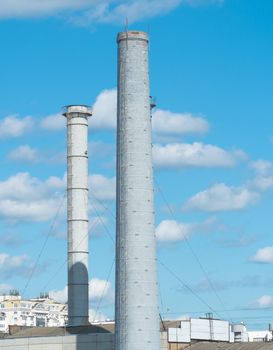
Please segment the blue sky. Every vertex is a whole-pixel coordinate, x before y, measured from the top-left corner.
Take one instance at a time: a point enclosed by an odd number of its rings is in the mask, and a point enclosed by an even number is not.
[[[17,288],[27,297],[33,297],[45,290],[60,301],[65,301],[66,268],[65,213],[65,153],[66,141],[64,119],[59,115],[63,105],[78,103],[93,105],[95,114],[90,120],[90,300],[91,318],[113,317],[114,275],[115,149],[115,114],[117,63],[116,34],[122,30],[127,16],[131,28],[150,32],[150,72],[151,94],[156,97],[157,107],[153,116],[156,213],[159,265],[160,307],[163,318],[175,318],[185,315],[199,316],[212,311],[219,317],[235,321],[244,321],[249,329],[265,329],[272,320],[273,298],[272,285],[273,244],[272,240],[273,148],[272,94],[273,88],[273,25],[272,21],[273,5],[272,0],[206,0],[121,0],[117,1],[69,0],[42,1],[26,0],[2,0],[0,10],[1,53],[0,122],[1,161],[0,184],[0,291]]]

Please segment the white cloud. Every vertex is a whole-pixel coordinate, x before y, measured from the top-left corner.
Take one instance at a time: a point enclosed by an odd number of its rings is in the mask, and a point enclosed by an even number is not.
[[[175,137],[187,134],[198,133],[206,133],[209,129],[209,123],[202,117],[193,115],[189,113],[175,113],[165,110],[157,109],[153,114],[152,125],[153,123],[153,131],[158,138],[164,135],[169,136],[175,136]],[[104,89],[97,97],[93,106],[93,115],[89,121],[89,125],[90,129],[95,131],[112,130],[116,130],[117,118],[117,90],[115,89]],[[54,114],[44,118],[41,123],[41,128],[48,130],[61,130],[65,128],[65,118],[60,114]]]
[[[11,161],[21,162],[36,163],[44,163],[52,165],[53,164],[61,164],[65,163],[66,159],[66,152],[64,151],[60,151],[56,153],[56,150],[43,150],[38,150],[33,148],[28,145],[21,145],[8,153],[7,158]]]
[[[32,17],[52,15],[57,14],[61,11],[70,10],[78,10],[94,4],[98,1],[90,0],[45,0],[41,1],[33,0],[4,0],[1,2],[0,13],[0,17],[5,18],[11,18]]]
[[[114,200],[116,195],[116,182],[115,177],[111,178],[108,178],[102,175],[98,174],[94,174],[94,175],[89,176],[89,187],[90,197],[91,199],[93,194],[94,195],[96,199],[105,200]]]
[[[21,202],[14,200],[0,200],[0,215],[11,220],[18,221],[18,220],[25,221],[36,221],[38,222],[43,221],[47,221],[53,218],[57,211],[58,205],[57,201],[52,199],[51,200],[43,200],[28,202]]]
[[[153,115],[152,124],[153,122],[153,132],[161,134],[172,135],[180,135],[194,133],[206,133],[209,129],[209,125],[207,121],[202,117],[198,116],[194,116],[188,113],[173,113],[166,110],[156,109]]]
[[[153,115],[152,123],[153,125],[153,132],[162,135],[172,135],[176,136],[181,135],[195,133],[206,133],[209,129],[209,123],[202,117],[198,116],[194,116],[189,113],[173,113],[166,110],[156,109]],[[109,89],[101,92],[96,99],[93,109],[93,118],[90,123],[90,127],[95,130],[114,129],[116,128],[117,100],[117,89]]]
[[[37,150],[34,149],[27,145],[22,145],[17,148],[13,150],[8,154],[8,158],[11,160],[19,161],[24,162],[35,162],[39,159],[39,155]]]
[[[117,94],[116,89],[106,89],[101,92],[97,97],[94,103],[93,108],[93,114],[89,120],[89,126],[91,130],[97,130],[95,131],[104,130],[114,130],[116,127],[116,106]],[[46,117],[42,120],[40,125],[44,129],[49,130],[56,131],[64,129],[66,124],[65,117],[60,114],[54,114]]]
[[[49,178],[43,182],[37,178],[32,177],[29,173],[25,172],[23,173],[18,173],[10,177],[6,180],[0,182],[0,199],[13,200],[23,200],[27,201],[32,200],[38,200],[47,196],[48,194],[65,188],[65,178],[61,179],[57,177],[53,176]]]
[[[234,166],[237,160],[242,158],[245,155],[240,151],[235,151],[229,152],[223,149],[213,145],[207,144],[208,145],[198,142],[191,144],[183,144],[177,143],[164,145],[164,146],[157,144],[153,147],[153,157],[155,166],[162,168],[175,168],[198,167],[203,167],[207,168],[212,167],[230,167]]]
[[[271,246],[270,246],[263,248],[259,249],[256,253],[252,258],[251,260],[258,263],[273,263],[273,247]]]
[[[46,221],[54,217],[60,204],[62,196],[60,194],[65,190],[65,178],[61,179],[53,176],[44,181],[42,181],[32,176],[28,173],[19,173],[10,177],[6,180],[0,182],[0,216],[10,220],[37,221]]]
[[[84,25],[95,22],[102,23],[124,23],[124,20],[127,18],[130,24],[144,19],[165,15],[175,9],[181,4],[198,5],[214,3],[220,3],[224,0],[149,0],[121,0],[115,4],[115,1],[107,0],[99,2],[97,6],[94,6],[73,19],[76,24]]]
[[[256,203],[260,197],[258,193],[252,192],[248,189],[244,187],[229,187],[222,183],[214,185],[210,188],[204,191],[198,193],[189,199],[183,207],[184,210],[197,210],[209,212],[226,211],[239,210],[243,209],[248,205]]]
[[[152,125],[153,123],[153,132],[162,135],[175,135],[173,136],[195,133],[206,133],[209,129],[209,123],[202,117],[198,116],[194,116],[188,113],[174,113],[165,110],[157,109],[153,114]],[[93,116],[90,122],[90,128],[94,130],[114,130],[116,127],[117,103],[117,89],[106,89],[101,92],[96,99],[93,108]]]
[[[149,18],[160,15],[161,16],[169,12],[177,7],[182,3],[193,5],[201,5],[205,3],[221,3],[223,0],[134,0],[121,0],[117,1],[113,0],[45,0],[41,1],[35,0],[2,0],[0,10],[0,18],[24,18],[59,15],[70,18],[70,20],[78,24],[107,23],[124,23],[125,18],[128,18],[130,23],[132,23],[142,19]]]
[[[254,162],[253,161],[250,165],[250,166],[254,170],[256,174],[255,178],[251,181],[248,183],[249,187],[253,188],[259,191],[263,192],[268,190],[273,189],[273,165],[271,162],[264,160],[259,160]]]
[[[273,164],[270,162],[266,160],[257,160],[259,161],[255,161],[251,162],[250,166],[255,170],[257,174],[262,175],[268,175],[268,173],[272,173],[273,171]]]
[[[65,175],[61,178],[55,176],[51,176],[44,182],[46,189],[51,189],[54,191],[62,190],[65,189],[66,185],[66,174],[63,174]]]
[[[106,129],[112,130],[116,128],[116,114],[117,94],[116,89],[106,89],[101,92],[97,97],[95,102],[93,106],[93,116],[90,121],[89,125],[92,130],[108,130]]]
[[[273,188],[273,176],[258,176],[252,180],[249,184],[249,186],[258,191],[264,192]]]
[[[67,303],[68,296],[67,287],[66,285],[63,289],[59,290],[53,290],[49,291],[49,294],[50,298],[58,302],[63,303]]]
[[[25,255],[22,255],[12,256],[8,254],[4,253],[0,253],[0,273],[4,278],[8,279],[14,276],[14,275],[18,276],[22,276],[26,277],[29,272],[31,268],[31,265],[33,265],[30,260],[29,256]]]
[[[214,218],[210,218],[200,223],[181,223],[174,220],[163,220],[156,228],[156,237],[158,241],[163,242],[174,242],[181,241],[187,238],[192,234],[196,233],[207,232],[211,230],[215,226],[216,222]]]
[[[102,279],[94,278],[89,281],[89,302],[95,302],[101,299],[105,302],[112,303],[114,299],[111,284],[110,282]],[[55,300],[62,303],[66,303],[67,301],[67,287],[66,285],[63,289],[59,290],[53,290],[49,292],[50,297]]]
[[[251,180],[247,182],[242,186],[228,186],[223,183],[216,184],[205,190],[200,192],[193,196],[184,204],[183,209],[186,210],[198,210],[210,212],[223,211],[240,210],[245,208],[249,205],[254,204],[259,200],[264,192],[273,189],[273,165],[271,162],[263,160],[259,160],[250,163],[250,167],[255,170],[255,177]],[[244,154],[239,151],[239,157],[244,158]],[[236,151],[235,158],[237,155]]]
[[[178,241],[183,240],[191,234],[192,230],[192,226],[193,225],[189,224],[180,223],[174,220],[163,220],[156,228],[156,236],[158,241]]]
[[[22,221],[47,221],[53,218],[56,214],[61,206],[61,214],[65,214],[66,202],[62,197],[66,188],[66,174],[61,178],[52,176],[42,181],[26,172],[14,175],[3,181],[0,181],[0,216],[13,221],[21,220]],[[103,200],[113,200],[115,197],[115,178],[108,178],[99,174],[89,175],[90,199],[92,199],[92,194],[96,199]],[[99,212],[101,209],[96,204],[96,208]],[[96,230],[98,232],[100,224],[98,224]]]
[[[111,283],[108,281],[96,278],[89,280],[89,299],[91,302],[103,298],[111,299],[112,302],[113,300],[113,295],[111,289]]]
[[[254,302],[253,305],[263,308],[266,307],[272,307],[273,305],[273,297],[269,295],[263,295]]]
[[[20,118],[14,115],[13,115],[3,118],[5,119],[0,120],[0,139],[12,138],[19,137],[26,133],[27,132],[33,127],[34,123],[32,117],[28,116],[24,117],[25,118]]]
[[[33,0],[5,0],[1,2],[0,13],[0,17],[5,18],[15,18],[34,17],[54,15],[60,15],[70,18],[70,20],[77,24],[84,25],[95,23],[124,23],[125,18],[128,18],[130,23],[132,23],[140,19],[149,18],[167,13],[179,5],[183,0],[171,0],[167,1],[163,0],[121,0],[117,2],[113,0],[45,0],[41,1]]]
[[[42,120],[40,126],[44,129],[53,131],[57,130],[61,130],[65,128],[66,122],[66,121],[65,117],[60,114],[54,114],[46,117]]]
[[[85,13],[85,21],[94,21],[102,23],[122,23],[127,17],[129,22],[129,23],[133,23],[141,19],[150,18],[160,15],[161,16],[169,12],[178,6],[179,6],[182,0],[167,0],[169,1],[161,0],[132,0],[126,1],[121,1],[115,6],[111,6],[110,2],[99,3],[101,5],[91,9]]]

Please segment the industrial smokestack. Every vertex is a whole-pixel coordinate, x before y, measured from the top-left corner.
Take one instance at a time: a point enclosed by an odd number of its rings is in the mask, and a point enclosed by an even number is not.
[[[136,31],[120,32],[117,37],[118,47],[118,117],[117,140],[117,228],[116,263],[116,327],[115,350],[159,350],[160,346],[159,319],[156,262],[156,246],[154,220],[154,201],[152,155],[148,65],[148,37],[146,33]]]
[[[88,324],[89,301],[88,298],[88,234],[88,119],[92,114],[91,108],[83,105],[72,105],[64,108],[63,114],[67,119],[67,216],[68,238],[68,326],[79,326]]]

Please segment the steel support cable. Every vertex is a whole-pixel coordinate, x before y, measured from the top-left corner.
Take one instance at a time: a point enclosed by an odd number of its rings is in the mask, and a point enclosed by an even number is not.
[[[212,309],[210,305],[204,300],[185,283],[170,269],[164,264],[159,260],[157,261],[169,272],[174,276],[172,277],[174,277],[179,280],[179,281],[183,286],[183,287],[187,289],[195,296],[205,305],[212,311],[221,318],[221,317],[216,311]]]
[[[177,275],[169,268],[162,262],[158,259],[158,261],[166,270],[167,271],[186,289],[190,291],[194,296],[214,313],[219,317],[222,318],[208,303],[195,292],[192,288],[182,281],[182,279]]]
[[[109,272],[107,277],[107,281],[105,285],[104,289],[97,306],[93,320],[93,322],[94,322],[98,312],[99,311],[102,300],[106,291],[107,283],[108,283],[111,276],[111,275],[115,260],[115,258],[114,258]],[[94,204],[93,205],[94,210],[100,221],[107,234],[111,240],[114,245],[115,243],[114,239],[112,236],[109,229],[108,228],[100,216]],[[99,201],[93,194],[93,198],[94,198],[103,206],[105,210],[109,211],[112,217],[113,215],[114,219],[116,218],[114,214],[112,212],[107,206],[103,205],[101,201]]]
[[[106,291],[107,285],[111,276],[115,260],[115,258],[114,258],[112,263],[111,266],[109,273],[108,273],[105,285],[97,306],[96,308],[95,315],[93,320],[93,322],[100,308],[101,303]],[[115,244],[114,240],[110,232],[107,227],[104,223],[100,215],[96,209],[95,205],[93,203],[93,207],[97,216],[97,219],[100,221],[108,236],[111,240],[113,244]],[[107,209],[107,207],[104,208]]]
[[[255,308],[243,308],[225,309],[215,310],[220,313],[221,312],[238,312],[247,311],[245,312],[252,311],[272,311],[273,309],[273,307],[264,307],[258,308],[259,307]],[[171,312],[167,312],[163,313],[164,315],[171,314],[169,315],[174,315],[178,313],[184,312],[185,313],[197,313],[195,314],[205,313],[206,311],[207,310],[193,311],[195,312],[189,311],[181,310],[183,311]]]
[[[108,273],[105,285],[103,291],[101,295],[95,311],[95,316],[94,314],[93,322],[95,321],[96,317],[101,305],[102,301],[102,300],[104,297],[106,292],[107,286],[111,276],[115,261],[115,258],[114,258],[111,265],[110,269]]]
[[[104,288],[99,300],[97,306],[95,310],[95,314],[93,320],[94,323],[96,317],[98,313],[103,299],[106,293],[106,289],[111,276],[115,260],[115,258],[114,258],[111,265],[110,269],[108,273]],[[61,269],[64,265],[67,262],[65,261],[60,268]],[[55,278],[57,274],[50,280],[50,282]],[[47,286],[43,287],[46,288]],[[81,263],[81,260],[80,261]]]
[[[60,204],[55,215],[51,224],[48,232],[41,248],[33,267],[31,270],[29,277],[24,287],[22,294],[23,297],[30,283],[35,271],[36,270],[40,259],[45,249],[50,236],[51,236],[53,230],[58,217],[64,202],[64,200],[66,197],[66,192],[65,192],[61,199]]]
[[[164,311],[164,306],[163,299],[162,295],[161,288],[160,284],[158,282],[158,288],[160,303],[162,311],[163,311]],[[165,313],[163,312],[163,314],[160,311],[159,314],[160,320],[164,330],[165,330],[165,327],[162,316]]]
[[[180,282],[180,284],[181,282],[186,289],[187,289],[200,300],[204,304],[212,311],[216,314],[219,316],[217,317],[223,318],[214,310],[195,292],[187,285],[177,276],[174,273],[174,275],[176,279],[178,278]],[[164,266],[167,271],[171,272],[171,270],[164,264],[162,262],[158,260],[161,265]],[[107,229],[109,236],[112,240],[112,237],[106,226],[105,224],[104,226],[103,220],[101,221],[105,229]],[[103,205],[104,208],[109,211],[114,218],[115,218],[115,216],[109,208]],[[159,291],[160,293],[161,304],[163,305],[162,294],[161,296],[161,291]],[[97,216],[98,214],[98,213],[95,209]],[[96,199],[98,199],[94,197],[95,196],[92,196]],[[112,270],[112,267],[111,268]]]
[[[108,236],[114,245],[115,243],[114,239],[113,237],[110,232],[110,231],[105,224],[103,220],[98,212],[98,211],[95,205],[93,203],[92,205],[94,210],[96,215],[97,215],[98,219],[105,230]]]
[[[248,322],[245,324],[247,327],[251,327],[253,329],[263,326],[264,329],[264,322]]]
[[[67,262],[68,260],[68,258],[66,258],[59,266],[55,271],[55,272],[52,277],[48,280],[46,284],[44,285],[43,290],[45,290],[48,286],[55,278],[60,271]],[[94,221],[92,225],[89,229],[88,232],[88,234],[84,236],[75,248],[76,248],[81,245],[82,241],[89,235],[89,233],[96,224],[96,221]],[[97,220],[98,222],[98,217]]]
[[[180,279],[180,283],[182,283],[184,287],[190,291],[192,293],[208,307],[209,307],[210,310],[215,312],[217,314],[217,312],[216,312],[196,293],[188,286],[181,280]],[[171,270],[164,264],[160,261],[158,260],[162,266],[163,266],[170,272]],[[161,292],[159,287],[160,299],[161,299],[161,303],[163,306],[163,302]],[[113,213],[112,213],[109,208],[105,207],[108,211],[110,211],[112,215],[113,216],[115,217]],[[219,315],[218,313],[219,318],[220,317],[221,318]],[[177,275],[176,277],[178,278]]]
[[[93,320],[93,322],[95,321],[96,317],[101,305],[102,300],[105,294],[108,283],[111,276],[115,260],[115,257],[112,262],[111,267],[108,273],[105,285],[102,293],[99,300],[96,308],[95,313]],[[113,245],[115,244],[114,238],[112,236],[109,229],[108,228],[105,224],[94,203],[92,204],[91,204],[96,214],[98,219],[106,232],[111,241],[112,241]],[[101,201],[99,201],[92,193],[92,197],[96,199],[103,207],[105,210],[109,211],[111,215],[115,218],[115,215],[111,212],[107,206],[103,205]]]
[[[164,310],[164,306],[161,290],[160,286],[158,283],[158,287],[160,302],[162,310]]]
[[[263,320],[267,319],[272,320],[272,314],[270,315],[266,315],[254,316],[246,317],[247,320]],[[240,320],[241,322],[241,318],[237,317],[239,321]]]
[[[93,320],[93,323],[95,320],[101,305],[102,300],[105,295],[107,286],[112,273],[113,267],[115,262],[115,258],[114,258],[111,265],[110,269],[108,273],[105,285],[103,291],[99,300],[96,308],[95,313]],[[92,205],[95,212],[102,225],[108,236],[111,240],[114,246],[115,242],[114,239],[111,234],[110,231],[99,214],[95,205],[94,204]],[[108,208],[104,206],[105,210],[108,210]]]
[[[208,283],[210,287],[214,293],[222,307],[225,308],[225,305],[217,292],[206,271],[200,260],[192,247],[188,238],[186,235],[184,235],[179,224],[177,222],[173,212],[169,204],[160,187],[157,181],[155,180],[157,188],[170,213],[176,224],[182,234],[184,239],[185,239],[186,243],[192,254],[196,260]],[[231,316],[227,313],[230,321],[232,322]]]
[[[116,219],[116,218],[115,214],[111,211],[111,209],[106,206],[101,200],[92,193],[92,196],[90,193],[89,197],[90,199],[90,197],[95,199],[104,209],[108,211],[114,220]]]

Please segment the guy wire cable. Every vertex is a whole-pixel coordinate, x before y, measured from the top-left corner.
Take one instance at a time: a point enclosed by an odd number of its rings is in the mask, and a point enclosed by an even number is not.
[[[193,249],[191,245],[187,236],[185,235],[183,235],[184,238],[192,254],[196,260],[205,277],[209,284],[211,288],[218,300],[222,307],[226,307],[225,306],[219,295],[215,289],[205,269],[197,255]],[[172,217],[175,221],[180,231],[181,231],[181,229],[177,222],[173,212],[162,191],[156,179],[155,178],[155,182],[158,190],[170,213]],[[232,321],[232,320],[229,314],[227,312],[230,321]]]

